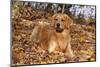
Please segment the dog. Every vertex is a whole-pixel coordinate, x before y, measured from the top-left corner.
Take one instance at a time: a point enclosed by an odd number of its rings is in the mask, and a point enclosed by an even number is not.
[[[71,50],[71,43],[70,45],[71,40],[70,31],[70,26],[72,25],[73,21],[67,14],[56,13],[58,14],[54,14],[51,19],[52,19],[51,25],[53,29],[51,32],[50,36],[52,36],[50,38],[48,51],[51,52],[55,51],[55,50],[64,52],[66,56],[71,58],[75,56],[74,55],[72,48]]]
[[[32,33],[31,38],[31,40],[32,38],[34,42],[36,42],[40,43],[42,49],[43,48],[45,50],[46,50],[50,53],[57,51],[64,52],[66,56],[70,58],[74,57],[74,54],[72,49],[71,48],[71,43],[70,45],[71,40],[70,31],[69,29],[72,22],[73,23],[72,19],[67,15],[66,14],[62,14],[58,13],[60,14],[55,14],[49,19],[52,21],[48,22],[49,21],[45,22],[45,21],[38,22]]]

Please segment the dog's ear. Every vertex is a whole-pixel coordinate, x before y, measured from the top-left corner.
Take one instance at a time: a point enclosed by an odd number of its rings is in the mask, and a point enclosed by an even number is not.
[[[57,14],[54,15],[49,18],[50,21],[51,19],[50,24],[53,28],[54,27],[55,19],[57,16]]]
[[[55,18],[56,20],[57,14],[54,14],[52,17],[53,21]]]
[[[73,21],[68,15],[64,14],[64,16],[66,20],[66,25],[65,23],[66,27],[67,28],[69,29],[71,26],[73,22]]]

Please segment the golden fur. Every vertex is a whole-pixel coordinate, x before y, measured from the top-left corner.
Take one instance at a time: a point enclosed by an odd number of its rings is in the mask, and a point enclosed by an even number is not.
[[[52,52],[59,51],[64,52],[66,56],[72,58],[74,56],[73,51],[72,51],[70,42],[71,40],[70,34],[70,30],[69,29],[72,22],[71,18],[67,15],[65,14],[57,14],[53,15],[51,19],[52,21],[48,23],[48,21],[46,22],[42,21],[37,23],[37,24],[32,33],[31,38],[32,40],[36,42],[37,41],[40,43],[42,48],[49,51],[51,53]]]

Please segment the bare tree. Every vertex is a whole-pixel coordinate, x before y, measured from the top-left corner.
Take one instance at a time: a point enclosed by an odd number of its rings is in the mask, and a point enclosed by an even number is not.
[[[62,13],[64,13],[65,7],[65,3],[62,8]]]

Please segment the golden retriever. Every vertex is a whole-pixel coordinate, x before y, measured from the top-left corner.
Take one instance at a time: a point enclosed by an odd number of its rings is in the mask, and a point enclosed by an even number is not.
[[[62,14],[58,13],[60,14],[56,13],[58,14],[53,15],[52,19],[51,17],[52,21],[51,25],[53,29],[51,32],[50,38],[51,38],[49,42],[49,46],[48,50],[49,52],[53,52],[55,50],[61,51],[65,52],[65,56],[66,55],[69,57],[73,57],[74,56],[73,51],[71,48],[71,43],[70,45],[71,40],[70,33],[70,27],[73,22],[71,18],[67,15],[66,14]]]
[[[55,16],[54,14],[50,20],[52,21],[48,22],[49,21],[45,22],[45,21],[38,22],[32,33],[31,38],[32,40],[36,42],[37,41],[40,43],[42,48],[48,50],[50,54],[52,52],[59,51],[64,52],[66,56],[71,58],[74,57],[73,50],[72,51],[71,46],[70,41],[71,43],[70,30],[69,29],[71,24],[73,21],[72,20],[68,15],[64,14],[55,14]]]

